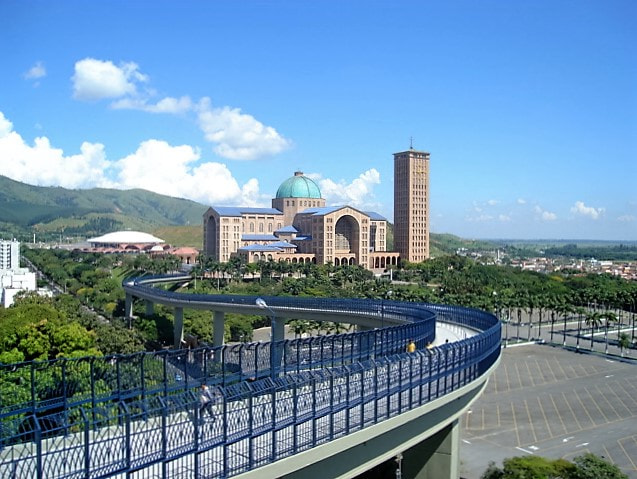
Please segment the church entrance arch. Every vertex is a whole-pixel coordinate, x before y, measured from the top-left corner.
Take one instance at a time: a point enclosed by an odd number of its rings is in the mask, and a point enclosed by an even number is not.
[[[358,255],[360,248],[360,227],[358,221],[352,216],[348,215],[344,215],[337,220],[334,230],[335,232],[335,241],[334,245],[336,254],[346,254],[351,253]]]

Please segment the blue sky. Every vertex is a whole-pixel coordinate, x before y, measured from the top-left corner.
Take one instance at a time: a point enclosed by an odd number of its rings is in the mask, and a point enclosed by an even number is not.
[[[4,175],[30,184],[85,188],[96,187],[143,188],[212,205],[269,205],[280,183],[299,169],[316,180],[329,204],[349,204],[363,210],[373,210],[393,220],[393,153],[408,149],[412,136],[414,148],[431,152],[431,231],[471,238],[637,239],[637,2],[628,1],[364,1],[111,1],[107,2],[0,0],[0,40],[3,50],[0,68],[0,167]]]

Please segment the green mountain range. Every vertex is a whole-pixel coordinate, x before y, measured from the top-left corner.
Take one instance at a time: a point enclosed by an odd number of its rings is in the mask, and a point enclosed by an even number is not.
[[[93,236],[120,229],[127,229],[149,231],[161,226],[180,225],[201,225],[203,213],[207,210],[207,206],[188,200],[170,197],[139,189],[121,190],[98,188],[82,190],[74,190],[57,187],[42,187],[29,185],[0,176],[0,237],[14,236],[18,238],[36,233],[44,241],[50,234],[69,236]]]
[[[38,241],[72,241],[124,229],[137,230],[152,233],[174,245],[202,248],[202,216],[208,207],[189,200],[174,198],[140,189],[124,190],[98,188],[81,190],[74,190],[57,187],[43,187],[28,185],[0,175],[0,238],[16,238],[22,241],[31,242],[35,233]],[[431,234],[431,253],[435,256],[451,254],[459,247],[489,249],[493,244],[462,239],[453,235],[441,234]],[[393,225],[389,224],[387,242],[390,250],[393,245]]]

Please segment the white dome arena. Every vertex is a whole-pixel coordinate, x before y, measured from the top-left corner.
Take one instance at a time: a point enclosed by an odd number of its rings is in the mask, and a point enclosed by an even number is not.
[[[165,242],[163,240],[147,233],[135,231],[118,231],[116,232],[108,233],[102,236],[88,239],[87,241],[94,246],[130,244],[160,244]]]

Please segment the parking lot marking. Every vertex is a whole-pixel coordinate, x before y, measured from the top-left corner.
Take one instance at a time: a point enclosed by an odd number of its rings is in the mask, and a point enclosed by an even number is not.
[[[626,394],[626,398],[632,400],[633,404],[637,406],[637,399],[634,398],[637,394],[634,390],[634,388],[631,384],[624,382],[616,382],[617,387],[620,387]],[[626,387],[628,386],[632,387],[633,391],[632,392],[627,390]],[[631,413],[631,416],[635,416],[637,414]]]
[[[622,416],[618,413],[613,404],[611,401],[609,401],[605,394],[605,392],[600,389],[599,385],[595,385],[595,387],[600,395],[604,400],[608,406],[608,408],[604,408],[608,411],[609,409],[612,410],[617,417],[617,419],[621,419]],[[606,390],[612,392],[612,388],[609,388]]]
[[[565,393],[563,391],[562,395],[566,404],[570,411],[573,417],[579,428],[579,430],[582,430],[583,429],[581,424],[578,419],[566,397]]]
[[[554,400],[553,395],[548,395],[551,400],[553,407],[555,411],[555,415],[559,420],[565,433],[569,432],[568,431],[568,430],[557,407]]]
[[[517,444],[520,445],[521,443],[520,439],[518,426],[517,422],[513,403],[510,403],[511,407],[513,423],[514,425],[514,429],[516,436],[517,440]]]
[[[524,405],[526,410],[527,416],[530,426],[530,428],[534,438],[534,442],[538,442],[538,439],[536,434],[535,429],[534,423],[530,413],[528,403],[526,399],[524,401]]]
[[[535,387],[536,385],[535,381],[534,380],[534,376],[530,370],[528,361],[527,363],[526,361],[525,364],[527,371],[527,378],[530,379],[532,387]]]
[[[637,466],[635,462],[632,460],[631,456],[626,450],[626,449],[622,443],[622,439],[621,439],[617,441],[617,442],[619,446],[622,450],[625,455],[632,466],[633,470],[637,470]],[[625,439],[631,439],[637,443],[636,439],[635,441],[635,436],[633,436],[629,438],[623,438]]]
[[[546,368],[551,374],[553,376],[554,382],[558,382],[558,380],[552,367],[551,368],[551,363],[549,363],[546,359],[545,362],[545,366]]]
[[[528,454],[534,455],[532,454],[535,454],[531,451],[516,446],[516,450],[517,449]]]
[[[497,427],[501,427],[500,407],[500,405],[498,404],[496,404],[497,422]]]
[[[576,390],[574,390],[573,393],[576,398],[579,402],[582,409],[586,414],[593,425],[597,425],[597,424],[593,419],[587,409]]]
[[[591,401],[597,409],[602,417],[603,417],[605,423],[607,423],[611,422],[607,416],[606,415],[602,407],[600,407],[599,401],[594,397],[593,396],[588,388],[584,388],[584,390],[591,400]]]
[[[524,387],[518,365],[518,363],[515,363],[515,369],[517,377],[518,385],[519,385],[519,389],[523,389]]]
[[[627,417],[633,416],[632,411],[627,406],[625,402],[626,397],[620,397],[617,392],[619,385],[616,381],[609,383],[607,387],[611,394],[613,394],[616,400],[612,401],[615,405],[620,405],[627,411],[628,415],[624,414],[619,414],[620,417]]]
[[[540,396],[536,397],[541,414],[549,434],[549,438],[553,438],[555,436],[554,435],[549,422],[546,415],[544,408],[540,400]]]
[[[561,380],[568,379],[570,379],[562,366],[559,362],[555,362],[554,365],[556,365],[561,371]]]
[[[504,371],[506,382],[506,389],[503,390],[503,392],[507,392],[511,390],[510,383],[510,381],[508,373],[508,365],[505,364]]]
[[[496,373],[492,374],[490,378],[489,379],[490,382],[492,382],[494,391],[497,395],[498,391],[498,375],[496,370]]]

